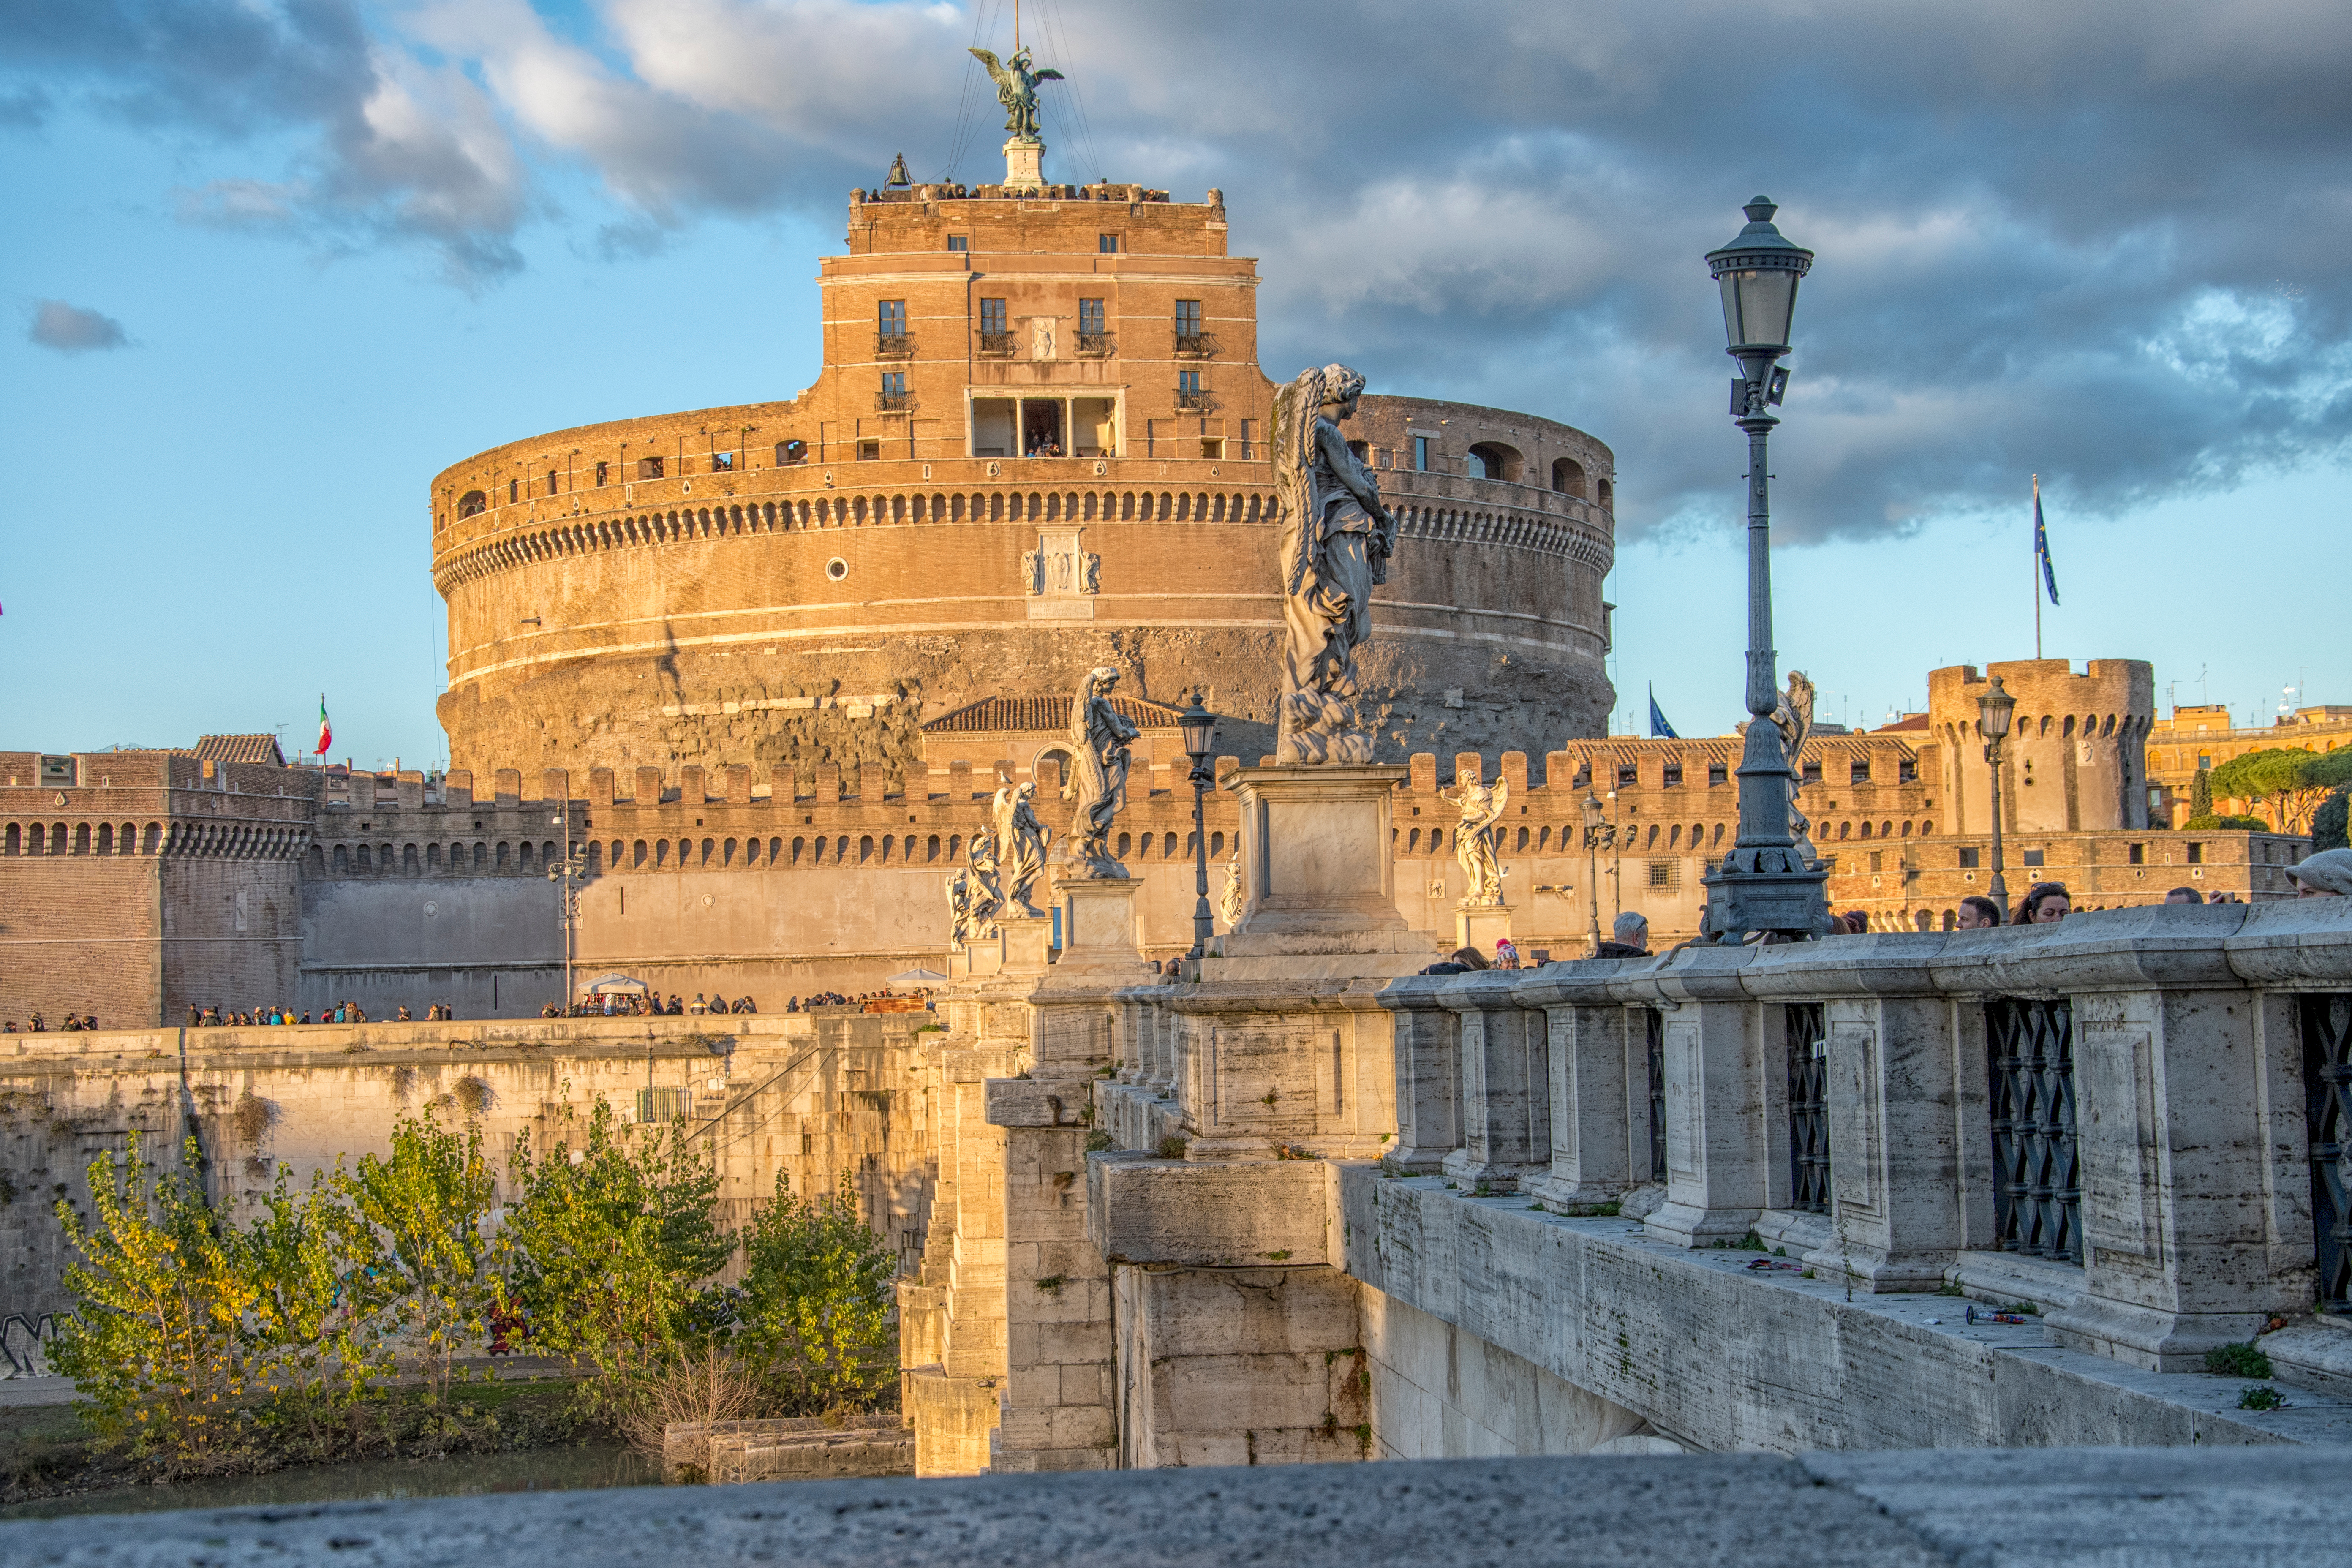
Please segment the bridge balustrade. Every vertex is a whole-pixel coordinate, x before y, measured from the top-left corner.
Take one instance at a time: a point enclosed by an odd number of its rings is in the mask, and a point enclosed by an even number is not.
[[[1568,1207],[1616,1202],[1654,1237],[1694,1247],[1762,1245],[1862,1291],[1930,1291],[1952,1283],[2038,1304],[2057,1341],[2156,1369],[2193,1367],[2210,1346],[2254,1335],[2272,1314],[2352,1310],[2352,900],[2312,900],[2251,906],[2153,907],[2079,914],[2057,926],[1979,931],[1876,933],[1786,946],[1682,950],[1657,959],[1577,961],[1524,972],[1404,978],[1381,994],[1394,1017],[1398,1167]]]

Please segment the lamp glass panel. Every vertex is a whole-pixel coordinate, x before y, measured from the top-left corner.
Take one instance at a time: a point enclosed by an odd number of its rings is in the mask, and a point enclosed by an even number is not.
[[[1782,268],[1759,268],[1727,272],[1723,277],[1727,336],[1733,348],[1749,345],[1774,346],[1787,345],[1798,274]]]
[[[1214,717],[1204,714],[1201,719],[1195,720],[1187,715],[1181,722],[1186,753],[1194,758],[1204,756],[1211,748]]]

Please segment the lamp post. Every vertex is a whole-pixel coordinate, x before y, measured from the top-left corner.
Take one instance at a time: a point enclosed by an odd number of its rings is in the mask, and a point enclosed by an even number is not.
[[[1588,881],[1591,901],[1591,939],[1595,955],[1602,940],[1599,921],[1597,855],[1601,848],[1614,847],[1615,825],[1607,821],[1605,806],[1598,795],[1590,792],[1581,805],[1584,826],[1584,845],[1588,853]]]
[[[1215,718],[1202,704],[1197,689],[1179,720],[1185,751],[1192,764],[1190,779],[1195,793],[1194,832],[1196,857],[1196,904],[1193,916],[1194,942],[1187,956],[1195,960],[1204,957],[1214,931],[1208,896],[1207,849],[1204,814],[1205,790],[1213,781],[1212,760]]]
[[[1732,385],[1730,414],[1748,438],[1748,638],[1745,702],[1751,717],[1738,769],[1739,830],[1734,847],[1702,879],[1709,889],[1708,929],[1717,941],[1735,943],[1758,931],[1801,937],[1819,936],[1827,925],[1826,874],[1800,851],[1790,827],[1793,777],[1781,731],[1772,719],[1780,701],[1770,595],[1768,436],[1778,421],[1767,409],[1780,403],[1788,376],[1778,362],[1790,351],[1791,317],[1799,279],[1809,270],[1814,253],[1793,245],[1771,223],[1776,205],[1760,195],[1744,207],[1749,223],[1731,243],[1706,257],[1719,287],[1730,353],[1742,368]]]
[[[1983,751],[1991,777],[1991,847],[1992,863],[1989,894],[2000,910],[2002,921],[2008,921],[2009,911],[2004,878],[2000,792],[2003,743],[2011,728],[2015,699],[2006,691],[2000,677],[1990,679],[1989,689],[1979,698],[1979,729],[1986,742]]]
[[[577,919],[576,887],[587,879],[586,847],[575,844],[569,837],[569,804],[567,799],[560,814],[551,817],[551,824],[562,829],[564,847],[562,861],[547,868],[547,879],[559,885],[559,937],[562,951],[563,980],[562,1016],[570,1016],[573,1006],[573,933]]]

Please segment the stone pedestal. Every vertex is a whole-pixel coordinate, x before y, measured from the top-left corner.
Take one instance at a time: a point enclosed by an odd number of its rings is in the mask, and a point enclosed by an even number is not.
[[[1015,136],[1003,145],[1008,167],[1004,189],[1009,193],[1034,193],[1043,190],[1042,157],[1045,148],[1041,140]]]
[[[1507,905],[1491,906],[1457,905],[1456,913],[1456,947],[1472,947],[1492,964],[1497,942],[1511,937],[1511,912]]]
[[[1407,775],[1403,769],[1368,765],[1242,769],[1234,776],[1241,807],[1241,856],[1244,911],[1237,928],[1214,942],[1215,959],[1226,961],[1279,958],[1345,957],[1346,963],[1327,972],[1359,976],[1411,973],[1430,961],[1435,947],[1431,934],[1412,930],[1395,905],[1391,842],[1393,790]],[[1212,961],[1203,966],[1205,978],[1276,978],[1273,970],[1262,976]]]
[[[1049,914],[1033,916],[1007,915],[998,916],[1000,964],[1002,972],[1013,974],[1040,974],[1048,967],[1052,941],[1052,921]]]
[[[1131,878],[1057,877],[1053,887],[1064,911],[1064,940],[1061,958],[1055,967],[1056,977],[1122,984],[1145,983],[1151,973],[1137,944],[1135,903],[1141,880]]]
[[[961,944],[950,953],[950,979],[960,980],[986,978],[998,973],[1003,966],[1003,950],[1002,936],[997,936]]]

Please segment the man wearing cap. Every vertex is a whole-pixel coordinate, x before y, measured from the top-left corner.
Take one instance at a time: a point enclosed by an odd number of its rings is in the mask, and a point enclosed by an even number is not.
[[[2352,848],[2336,848],[2315,854],[2297,864],[2284,868],[2287,876],[2296,883],[2300,897],[2352,895]]]

